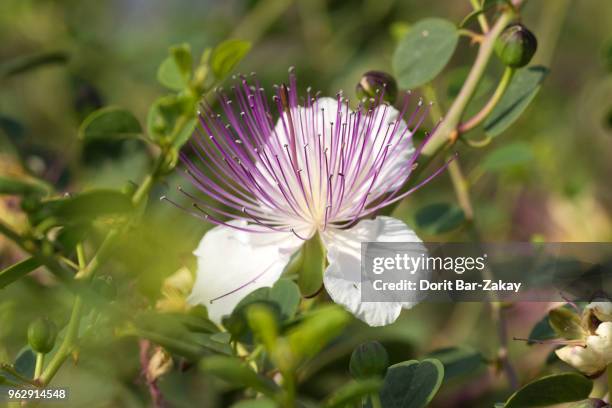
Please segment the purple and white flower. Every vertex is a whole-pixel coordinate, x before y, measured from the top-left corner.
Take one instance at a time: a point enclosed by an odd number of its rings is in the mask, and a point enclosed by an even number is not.
[[[332,299],[372,326],[386,325],[396,320],[402,309],[413,307],[412,302],[361,302],[360,244],[367,241],[421,242],[415,233],[400,220],[385,216],[370,219],[378,210],[405,197],[442,171],[445,165],[409,191],[401,189],[413,170],[421,148],[413,148],[412,137],[424,119],[428,108],[421,103],[404,121],[408,104],[408,96],[401,112],[384,103],[370,109],[361,105],[354,112],[340,93],[334,98],[313,96],[309,90],[304,100],[299,100],[295,77],[291,72],[288,86],[280,86],[270,103],[256,78],[251,86],[244,77],[234,88],[235,96],[233,101],[223,94],[219,95],[223,116],[204,106],[199,116],[201,126],[190,140],[192,154],[181,153],[180,158],[185,167],[185,176],[208,200],[203,200],[181,189],[193,202],[192,214],[217,225],[205,234],[195,252],[198,262],[196,281],[189,299],[190,303],[206,305],[211,320],[218,321],[229,313],[243,297],[257,288],[271,286],[278,280],[293,256],[306,241],[318,235],[326,249],[328,265],[323,276],[324,286]],[[211,199],[219,205],[210,205]]]

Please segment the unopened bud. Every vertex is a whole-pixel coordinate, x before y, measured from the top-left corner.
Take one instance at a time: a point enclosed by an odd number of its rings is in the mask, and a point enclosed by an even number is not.
[[[354,378],[359,379],[367,378],[377,376],[382,376],[385,372],[389,364],[389,359],[386,349],[378,341],[371,341],[360,345],[354,350],[351,356],[349,367],[349,371]]]
[[[519,68],[528,64],[531,60],[537,48],[537,39],[533,33],[520,23],[515,23],[508,26],[497,39],[495,45],[495,52],[503,63],[508,66],[514,68]]]
[[[48,353],[53,349],[58,331],[56,326],[53,322],[46,318],[38,318],[29,325],[27,334],[29,346],[35,351],[41,353]]]
[[[373,99],[374,101],[378,101],[382,93],[382,100],[393,104],[397,97],[398,90],[396,81],[390,74],[380,71],[367,71],[362,77],[356,87],[356,94],[359,99]]]

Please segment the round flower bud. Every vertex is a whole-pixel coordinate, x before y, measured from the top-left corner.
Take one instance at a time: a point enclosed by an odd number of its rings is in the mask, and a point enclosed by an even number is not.
[[[367,378],[377,376],[382,376],[386,370],[389,364],[388,354],[385,348],[378,341],[371,341],[360,345],[354,350],[351,356],[349,367],[349,371],[354,378],[359,379]]]
[[[383,101],[394,103],[397,97],[398,90],[396,81],[390,74],[380,71],[367,71],[362,77],[356,87],[356,94],[359,99],[369,99],[371,98],[378,102],[381,92],[383,95]]]
[[[537,48],[537,40],[533,33],[520,23],[515,23],[508,26],[497,39],[495,45],[495,52],[503,63],[509,67],[518,68],[522,67],[528,64],[532,58]]]
[[[53,322],[46,318],[38,318],[29,325],[27,334],[29,346],[35,351],[41,353],[48,353],[53,349],[58,331],[56,326]]]

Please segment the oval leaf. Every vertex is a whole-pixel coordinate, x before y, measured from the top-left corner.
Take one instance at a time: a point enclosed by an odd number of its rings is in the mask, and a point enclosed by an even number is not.
[[[483,171],[498,171],[519,166],[520,166],[533,160],[534,156],[531,146],[525,143],[515,142],[503,146],[493,151],[486,156],[480,165]]]
[[[17,373],[26,378],[33,378],[34,374],[36,359],[35,353],[28,347],[26,347],[21,350],[16,358],[14,365],[14,368]]]
[[[218,45],[212,52],[210,59],[210,63],[212,71],[218,81],[220,81],[226,77],[238,64],[251,49],[251,43],[246,41],[235,39],[227,40]]]
[[[289,319],[295,316],[300,300],[300,294],[297,285],[293,282],[287,279],[281,279],[275,283],[273,287],[268,287],[260,288],[250,293],[239,302],[234,309],[235,312],[249,305],[260,302],[268,302],[277,305],[282,319]]]
[[[444,368],[441,362],[435,359],[427,359],[420,362],[415,360],[408,361],[394,365],[388,368],[380,394],[382,405],[386,408],[422,408],[427,406],[431,401],[437,392],[441,384],[444,377]]]
[[[434,351],[427,356],[440,361],[444,365],[445,380],[466,374],[477,373],[479,369],[484,368],[486,360],[480,352],[468,347],[450,347]]]
[[[578,401],[588,398],[593,386],[592,381],[580,374],[569,372],[565,373],[552,375],[540,378],[526,385],[513,394],[506,402],[504,408],[518,408],[546,406],[563,403]]]
[[[415,215],[415,220],[418,227],[426,232],[430,234],[442,234],[453,230],[462,225],[465,221],[465,217],[463,212],[458,206],[448,203],[434,203],[423,207],[418,210]]]
[[[340,388],[332,395],[327,399],[323,406],[325,408],[340,408],[348,406],[353,406],[353,404],[360,402],[362,398],[374,393],[378,392],[381,385],[381,379],[372,378],[370,379],[352,382],[345,385]]]
[[[548,73],[548,69],[540,66],[525,68],[517,71],[514,76],[504,95],[484,122],[484,127],[486,134],[492,137],[497,136],[509,127],[521,114],[527,107],[539,91],[542,82]]]
[[[192,56],[190,46],[187,44],[181,44],[170,47],[170,56],[163,61],[158,70],[157,74],[157,78],[160,83],[170,89],[179,91],[185,88],[189,85],[189,80],[191,76],[192,68]]]
[[[412,27],[399,43],[393,55],[392,64],[394,72],[400,86],[405,89],[413,88],[425,84],[434,78],[446,65],[450,59],[456,47],[459,37],[457,29],[453,23],[443,19],[429,18],[418,22]]]
[[[134,208],[130,197],[123,193],[117,191],[100,189],[101,190],[92,190],[70,197],[46,201],[42,203],[40,208],[32,214],[33,221],[39,222],[46,218],[53,217],[61,224],[72,223],[90,222],[99,217],[123,215],[130,213]]]
[[[84,139],[107,138],[121,138],[137,136],[142,133],[141,125],[134,115],[128,111],[118,107],[111,106],[100,109],[90,114],[83,122],[79,130],[79,138]]]

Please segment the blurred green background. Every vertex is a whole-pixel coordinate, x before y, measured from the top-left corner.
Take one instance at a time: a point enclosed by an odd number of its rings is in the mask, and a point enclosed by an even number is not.
[[[96,186],[118,187],[141,179],[151,161],[147,146],[139,140],[82,143],[75,138],[80,121],[91,111],[105,105],[118,105],[132,110],[144,122],[148,107],[164,90],[156,81],[156,71],[171,44],[189,42],[195,55],[231,36],[253,41],[253,49],[239,67],[239,72],[256,72],[265,87],[287,80],[287,67],[296,66],[299,84],[332,95],[342,88],[351,99],[361,74],[374,68],[391,72],[391,54],[404,27],[424,17],[435,16],[459,22],[472,10],[468,1],[322,0],[258,0],[195,1],[127,0],[99,1],[3,0],[0,5],[0,69],[5,70],[16,57],[54,51],[56,62],[34,70],[0,78],[0,173],[15,174],[27,169],[56,185],[60,191],[78,191]],[[536,35],[540,44],[533,63],[550,67],[551,71],[534,103],[514,125],[484,149],[474,149],[458,143],[461,164],[470,182],[476,222],[486,240],[612,241],[612,49],[612,8],[609,1],[531,0],[524,9],[523,21]],[[324,395],[345,379],[347,358],[355,343],[368,337],[384,339],[394,361],[425,355],[431,349],[453,344],[469,344],[489,354],[496,348],[494,330],[479,318],[485,312],[480,304],[421,305],[403,315],[399,322],[385,329],[367,330],[357,322],[345,336],[349,339],[327,353],[318,373],[304,387],[313,396]],[[173,175],[154,189],[144,225],[127,236],[105,272],[114,276],[134,307],[152,304],[159,298],[161,281],[184,265],[193,266],[191,252],[207,226],[155,198],[174,190],[180,179]],[[71,384],[71,406],[148,406],[146,388],[138,380],[139,367],[137,341],[101,335],[84,346],[78,366],[64,366],[56,384]],[[32,279],[23,280],[0,292],[0,360],[10,359],[24,343],[27,323],[42,311],[65,323],[72,297],[42,271]],[[444,385],[436,406],[468,407],[487,406],[504,395],[503,380],[493,372],[474,372],[474,378]],[[174,406],[226,406],[212,379],[176,370],[163,378],[162,389]],[[448,108],[458,79],[473,60],[476,48],[465,36],[446,71],[433,82],[442,110]],[[412,227],[416,210],[428,203],[456,201],[448,175],[443,174],[404,202],[397,213]],[[512,341],[510,355],[519,367],[522,380],[537,374],[549,348],[533,349]],[[525,337],[546,308],[545,304],[515,305],[509,314],[511,336]],[[0,218],[16,226],[22,221],[17,202],[7,197],[0,202]],[[0,267],[20,259],[21,255],[0,236]],[[488,68],[483,97],[491,91],[504,68],[495,59]],[[510,163],[491,165],[486,158],[511,144],[516,153]],[[424,240],[465,240],[468,235],[460,228],[439,236],[417,230]]]

